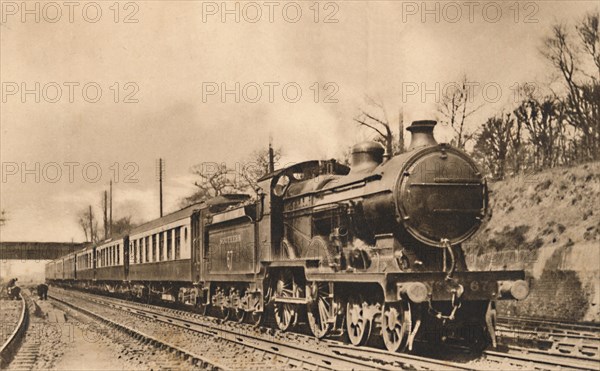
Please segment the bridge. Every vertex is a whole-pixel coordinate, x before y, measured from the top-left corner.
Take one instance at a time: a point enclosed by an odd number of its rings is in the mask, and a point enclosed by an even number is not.
[[[34,260],[38,261],[45,260],[51,260],[67,254],[81,249],[86,246],[86,243],[43,242],[4,242],[0,242],[0,260],[20,260],[24,261],[29,260]]]

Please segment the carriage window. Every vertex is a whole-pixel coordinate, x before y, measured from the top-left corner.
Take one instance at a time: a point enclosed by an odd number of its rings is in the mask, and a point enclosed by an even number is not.
[[[178,228],[175,228],[174,247],[175,251],[175,255],[174,259],[176,260],[180,259],[180,250],[181,241],[180,243],[181,236],[180,238],[181,231],[181,227],[176,227]]]
[[[187,242],[188,235],[188,231],[187,228],[188,227],[184,228],[184,242]]]
[[[145,238],[145,262],[149,262],[149,238],[147,235]]]
[[[139,240],[139,263],[143,263],[143,239],[139,239],[138,242]]]
[[[156,234],[152,235],[152,261],[155,262],[157,261],[157,257],[156,250],[157,249],[156,242]]]
[[[133,262],[134,264],[137,263],[137,240],[134,240],[133,245],[134,243],[133,252]]]
[[[165,233],[161,232],[158,234],[159,244],[159,261],[163,261],[164,257],[164,234]]]
[[[171,260],[172,258],[172,230],[168,230],[166,231],[167,247],[166,260]]]
[[[116,262],[118,266],[120,263],[120,246],[118,243],[116,252],[117,254],[117,258]]]

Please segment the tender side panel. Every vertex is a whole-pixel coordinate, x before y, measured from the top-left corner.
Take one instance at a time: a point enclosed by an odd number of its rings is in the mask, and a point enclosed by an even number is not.
[[[221,274],[225,273],[234,274],[241,274],[254,273],[256,265],[255,258],[255,224],[245,220],[241,220],[240,222],[215,225],[211,226],[208,232],[208,263],[207,268],[208,274]]]

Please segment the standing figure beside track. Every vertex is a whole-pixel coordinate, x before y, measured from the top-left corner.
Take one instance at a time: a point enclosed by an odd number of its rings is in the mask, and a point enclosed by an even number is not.
[[[18,296],[18,292],[20,292],[20,290],[16,285],[17,280],[18,282],[18,278],[13,278],[9,280],[6,286],[6,290],[7,294],[10,299],[14,298],[13,290],[18,289],[17,292],[17,298]]]
[[[14,286],[9,289],[10,290],[8,296],[10,300],[19,300],[20,296],[21,288],[17,286]]]
[[[49,286],[44,283],[37,285],[37,294],[40,300],[47,300],[48,287]]]

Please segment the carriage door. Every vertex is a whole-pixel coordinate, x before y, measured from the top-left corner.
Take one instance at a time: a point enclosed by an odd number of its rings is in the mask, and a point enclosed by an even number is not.
[[[202,251],[203,241],[203,235],[202,218],[203,212],[200,210],[193,213],[191,217],[191,242],[192,280],[195,282],[199,282],[203,277],[203,271],[202,267],[203,261],[203,255]]]

